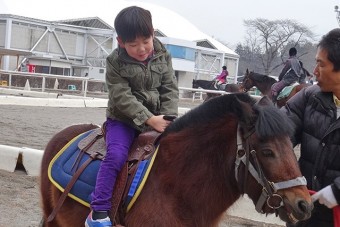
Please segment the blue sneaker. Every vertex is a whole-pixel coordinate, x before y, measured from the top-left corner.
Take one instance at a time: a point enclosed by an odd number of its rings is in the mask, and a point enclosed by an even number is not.
[[[103,218],[105,219],[101,219],[93,220],[92,217],[92,211],[88,216],[85,223],[85,227],[112,227],[112,223],[109,217]]]

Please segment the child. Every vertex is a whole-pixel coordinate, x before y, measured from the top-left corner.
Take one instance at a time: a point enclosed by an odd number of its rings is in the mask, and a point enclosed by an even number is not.
[[[228,74],[227,68],[228,67],[224,66],[223,65],[221,74],[217,76],[215,80],[214,87],[217,89],[219,89],[219,86],[224,83],[226,83]]]
[[[124,9],[117,15],[114,24],[117,34],[117,39],[119,47],[112,52],[107,58],[106,64],[106,81],[109,91],[109,98],[107,110],[106,133],[107,154],[105,158],[102,162],[98,173],[95,190],[92,195],[91,207],[92,211],[85,222],[85,226],[91,227],[112,226],[112,223],[108,215],[111,205],[112,194],[116,179],[123,166],[127,159],[129,149],[135,137],[149,125],[156,131],[162,132],[172,122],[162,119],[164,115],[178,115],[178,90],[177,83],[172,66],[171,57],[165,48],[158,39],[154,37],[154,31],[152,23],[151,13],[147,10],[136,6],[132,6]]]

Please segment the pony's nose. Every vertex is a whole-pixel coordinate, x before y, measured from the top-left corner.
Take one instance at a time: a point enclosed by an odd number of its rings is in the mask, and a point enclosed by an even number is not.
[[[299,220],[304,220],[310,217],[311,216],[311,212],[313,209],[314,208],[313,203],[308,203],[306,200],[302,199],[297,202],[298,211],[297,209],[298,213],[297,215],[301,216],[301,219]]]

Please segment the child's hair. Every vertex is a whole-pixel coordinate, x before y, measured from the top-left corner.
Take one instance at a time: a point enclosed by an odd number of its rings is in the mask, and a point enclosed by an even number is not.
[[[115,29],[117,33],[118,37],[120,37],[123,43],[128,42],[134,41],[138,37],[145,37],[147,38],[153,35],[154,31],[152,23],[152,17],[150,11],[144,9],[140,7],[133,6],[122,9],[116,17],[114,23]]]

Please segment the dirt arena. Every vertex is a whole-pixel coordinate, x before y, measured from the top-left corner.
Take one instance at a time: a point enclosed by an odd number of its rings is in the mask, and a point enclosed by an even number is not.
[[[73,124],[86,123],[102,124],[105,119],[105,108],[68,108],[46,107],[33,107],[5,105],[0,105],[1,110],[0,125],[0,144],[18,147],[26,147],[43,150],[48,141],[55,133],[68,126]],[[24,171],[19,168],[13,173],[9,173],[5,171],[0,171],[0,227],[10,226],[15,227],[34,227],[38,226],[41,219],[41,213],[39,191],[39,177],[28,177]],[[225,217],[221,223],[220,227],[230,226],[234,227],[245,226],[251,226],[276,227],[279,225],[274,225],[262,223],[225,215]],[[181,107],[191,107],[199,104],[190,102],[182,103]]]

